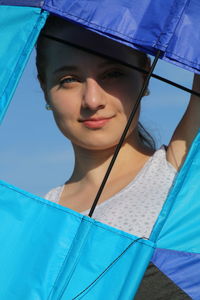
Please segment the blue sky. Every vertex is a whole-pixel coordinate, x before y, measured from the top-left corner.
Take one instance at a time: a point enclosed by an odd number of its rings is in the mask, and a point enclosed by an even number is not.
[[[58,130],[54,122],[51,112],[45,109],[45,104],[43,95],[38,84],[35,66],[35,54],[34,51],[25,70],[1,128],[0,137],[3,142],[0,151],[0,178],[3,180],[37,195],[43,196],[50,189],[65,182],[72,172],[74,159],[72,149],[70,143]],[[180,119],[187,105],[189,98],[188,94],[155,79],[152,79],[150,85],[151,95],[143,98],[141,116],[141,121],[153,136],[157,142],[158,148],[162,143],[167,144],[175,127]],[[159,74],[184,85],[190,88],[193,76],[192,73],[165,62],[159,61],[155,73]]]

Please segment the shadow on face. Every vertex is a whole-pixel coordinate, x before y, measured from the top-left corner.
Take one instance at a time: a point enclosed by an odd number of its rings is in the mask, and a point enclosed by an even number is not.
[[[113,60],[115,59],[133,66],[137,66],[144,69],[148,70],[150,66],[150,61],[146,54],[135,50],[131,48],[86,29],[76,24],[55,16],[50,15],[45,26],[42,31],[38,40],[37,49],[37,58],[36,62],[37,64],[39,77],[40,81],[43,81],[46,67],[48,63],[47,58],[51,57],[52,60],[52,55],[48,56],[48,52],[57,44],[55,42],[54,45],[43,36],[49,36],[53,38],[58,39],[60,44],[64,44],[73,45],[82,49],[88,50],[91,52],[105,56],[108,59]]]
[[[148,69],[149,65],[148,57],[144,54],[93,33],[68,22],[52,17],[44,29],[39,39],[37,47],[37,59],[38,75],[40,82],[45,94],[46,101],[51,105],[57,125],[63,134],[75,144],[93,149],[99,149],[100,143],[103,148],[115,145],[118,141],[144,82],[145,75],[112,59],[105,57],[106,52],[115,58],[125,59],[130,64],[139,67]],[[105,126],[97,128],[88,128],[83,121],[89,118],[111,118],[112,122]],[[103,56],[89,52],[80,48],[83,46],[91,47],[93,51],[101,53],[103,52]],[[45,37],[44,33],[50,34],[64,40],[65,42],[58,41]],[[137,126],[139,115],[139,109],[130,130],[133,131]],[[76,46],[78,42],[80,47],[71,45],[72,40]],[[117,133],[115,137],[113,133],[114,128]],[[69,40],[70,44],[65,43]],[[80,136],[84,137],[84,141]]]

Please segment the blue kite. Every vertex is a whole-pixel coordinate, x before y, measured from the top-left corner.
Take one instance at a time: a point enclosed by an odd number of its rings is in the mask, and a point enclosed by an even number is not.
[[[149,239],[138,237],[114,228],[60,205],[38,197],[2,181],[0,183],[0,300],[69,300],[76,299],[93,300],[103,299],[114,300],[149,299],[180,300],[189,299],[200,300],[200,203],[199,199],[200,189],[199,181],[200,175],[200,131],[194,140],[183,166],[177,177],[155,224]],[[196,0],[145,0],[141,1],[135,0],[68,0],[0,0],[0,68],[1,72],[0,85],[0,120],[3,120],[18,82],[38,37],[50,14],[63,18],[99,35],[152,55],[172,63],[196,73],[200,73],[200,20],[200,3]]]

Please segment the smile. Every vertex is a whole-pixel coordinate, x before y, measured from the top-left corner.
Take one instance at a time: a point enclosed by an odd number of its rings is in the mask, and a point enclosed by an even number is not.
[[[89,128],[95,129],[97,128],[101,128],[105,126],[113,117],[109,117],[111,118],[92,118],[80,121],[85,125],[83,126],[85,126]]]

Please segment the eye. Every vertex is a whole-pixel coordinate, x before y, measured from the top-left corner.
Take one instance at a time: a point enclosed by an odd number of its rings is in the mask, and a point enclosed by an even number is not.
[[[118,70],[110,70],[112,71],[107,71],[107,72],[103,74],[102,79],[116,79],[122,77],[124,75],[122,71]]]
[[[78,78],[71,76],[63,78],[59,81],[60,88],[61,87],[69,87],[73,84],[77,82],[80,82],[80,80],[78,80]]]

